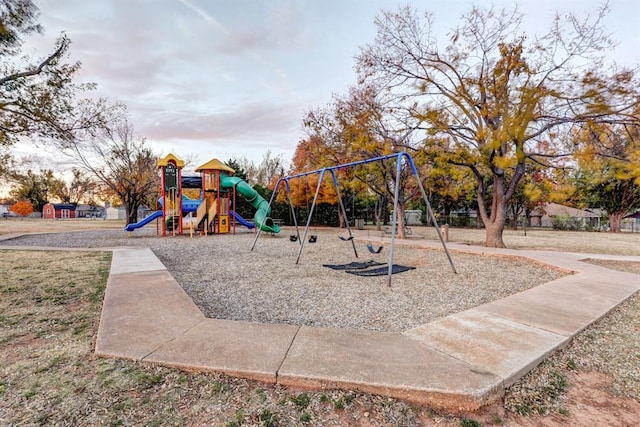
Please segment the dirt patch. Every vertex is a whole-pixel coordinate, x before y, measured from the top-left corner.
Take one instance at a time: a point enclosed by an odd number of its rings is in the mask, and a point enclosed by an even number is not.
[[[621,397],[613,395],[612,380],[610,376],[596,372],[580,372],[569,375],[570,386],[565,405],[572,421],[579,425],[586,425],[600,419],[599,425],[617,426],[626,426],[637,425],[640,420],[640,401],[627,397]]]
[[[640,274],[640,262],[620,261],[614,260],[592,259],[587,258],[581,261],[596,265],[615,270],[637,274]]]
[[[629,397],[617,396],[613,393],[611,377],[605,374],[593,372],[571,372],[567,374],[568,390],[563,402],[561,411],[546,415],[519,416],[512,413],[503,413],[503,425],[529,427],[592,426],[626,427],[638,425],[640,410],[640,401]],[[494,415],[485,413],[475,418],[484,425],[491,425]],[[494,413],[501,409],[497,408]]]

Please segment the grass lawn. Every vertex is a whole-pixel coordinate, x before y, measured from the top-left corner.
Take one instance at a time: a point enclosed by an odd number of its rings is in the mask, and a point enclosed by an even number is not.
[[[103,229],[118,229],[122,230],[125,226],[125,222],[121,220],[83,219],[70,219],[60,220],[29,218],[19,218],[12,217],[8,218],[0,218],[0,235],[6,234],[23,233],[39,233],[62,232]]]
[[[640,298],[636,295],[600,322],[584,331],[569,347],[551,358],[514,386],[504,401],[479,413],[453,416],[385,397],[345,391],[305,392],[214,374],[191,373],[136,362],[96,358],[93,350],[111,255],[107,252],[20,251],[8,248],[0,250],[0,425],[184,425],[337,426],[344,425],[367,426],[406,426],[547,425],[580,424],[579,414],[585,409],[585,402],[570,403],[563,400],[572,389],[572,379],[576,372],[598,371],[607,377],[607,399],[640,399]],[[639,264],[605,261],[605,266],[640,273]],[[592,233],[582,245],[605,245],[607,234]],[[600,404],[589,419],[598,425],[598,415],[609,413],[606,404]],[[635,236],[624,236],[620,251],[627,254]],[[74,222],[49,227],[49,231],[85,226]],[[42,228],[41,221],[26,221],[29,227]],[[535,239],[550,242],[558,236],[540,236]],[[582,384],[583,394],[593,395],[593,390]],[[625,406],[614,408],[618,413],[628,406],[629,400],[623,400]],[[539,413],[551,413],[552,417],[539,417]],[[581,234],[571,235],[575,242]],[[599,425],[628,425],[607,423]]]

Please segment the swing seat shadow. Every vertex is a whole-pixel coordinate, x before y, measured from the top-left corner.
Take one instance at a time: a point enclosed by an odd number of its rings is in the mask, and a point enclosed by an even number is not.
[[[347,273],[359,276],[366,277],[370,277],[383,276],[388,274],[389,270],[389,266],[360,270],[346,270]],[[391,268],[391,274],[396,274],[415,269],[415,267],[393,264]]]
[[[345,264],[323,264],[323,266],[334,270],[351,270],[364,269],[375,266],[380,266],[385,264],[383,263],[372,260],[362,262],[352,262]]]

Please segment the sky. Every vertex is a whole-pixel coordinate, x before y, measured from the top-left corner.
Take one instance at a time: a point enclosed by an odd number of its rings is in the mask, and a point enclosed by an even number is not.
[[[355,83],[354,58],[363,46],[373,41],[375,36],[374,18],[383,10],[393,10],[406,3],[434,13],[437,27],[443,36],[456,25],[461,14],[469,10],[472,4],[512,8],[513,0],[482,1],[299,0],[35,0],[41,11],[40,21],[46,31],[43,36],[30,38],[24,52],[37,58],[51,52],[55,40],[63,31],[71,38],[70,60],[83,63],[79,76],[82,81],[97,83],[96,95],[126,104],[137,136],[146,138],[154,150],[162,155],[172,152],[180,157],[190,157],[197,166],[213,158],[224,161],[245,156],[258,163],[267,151],[290,162],[299,141],[305,137],[301,122],[306,111],[329,104],[332,94],[343,94]],[[620,45],[609,56],[623,65],[640,64],[640,3],[636,0],[611,0],[607,26]],[[520,0],[518,9],[525,14],[525,25],[532,31],[545,31],[556,11],[593,12],[602,2],[587,0]],[[33,148],[29,144],[16,147],[18,155],[30,152]],[[54,153],[49,153],[47,162],[61,158]]]

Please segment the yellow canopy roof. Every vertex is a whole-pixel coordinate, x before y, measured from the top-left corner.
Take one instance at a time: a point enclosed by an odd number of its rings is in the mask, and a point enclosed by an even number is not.
[[[164,158],[158,159],[157,164],[158,169],[159,168],[161,167],[165,167],[170,163],[168,162],[173,161],[178,168],[183,168],[185,164],[184,161],[181,160],[171,153],[168,153]]]
[[[217,159],[214,158],[208,162],[202,165],[195,169],[196,173],[205,170],[219,170],[228,172],[232,174],[236,171]]]

